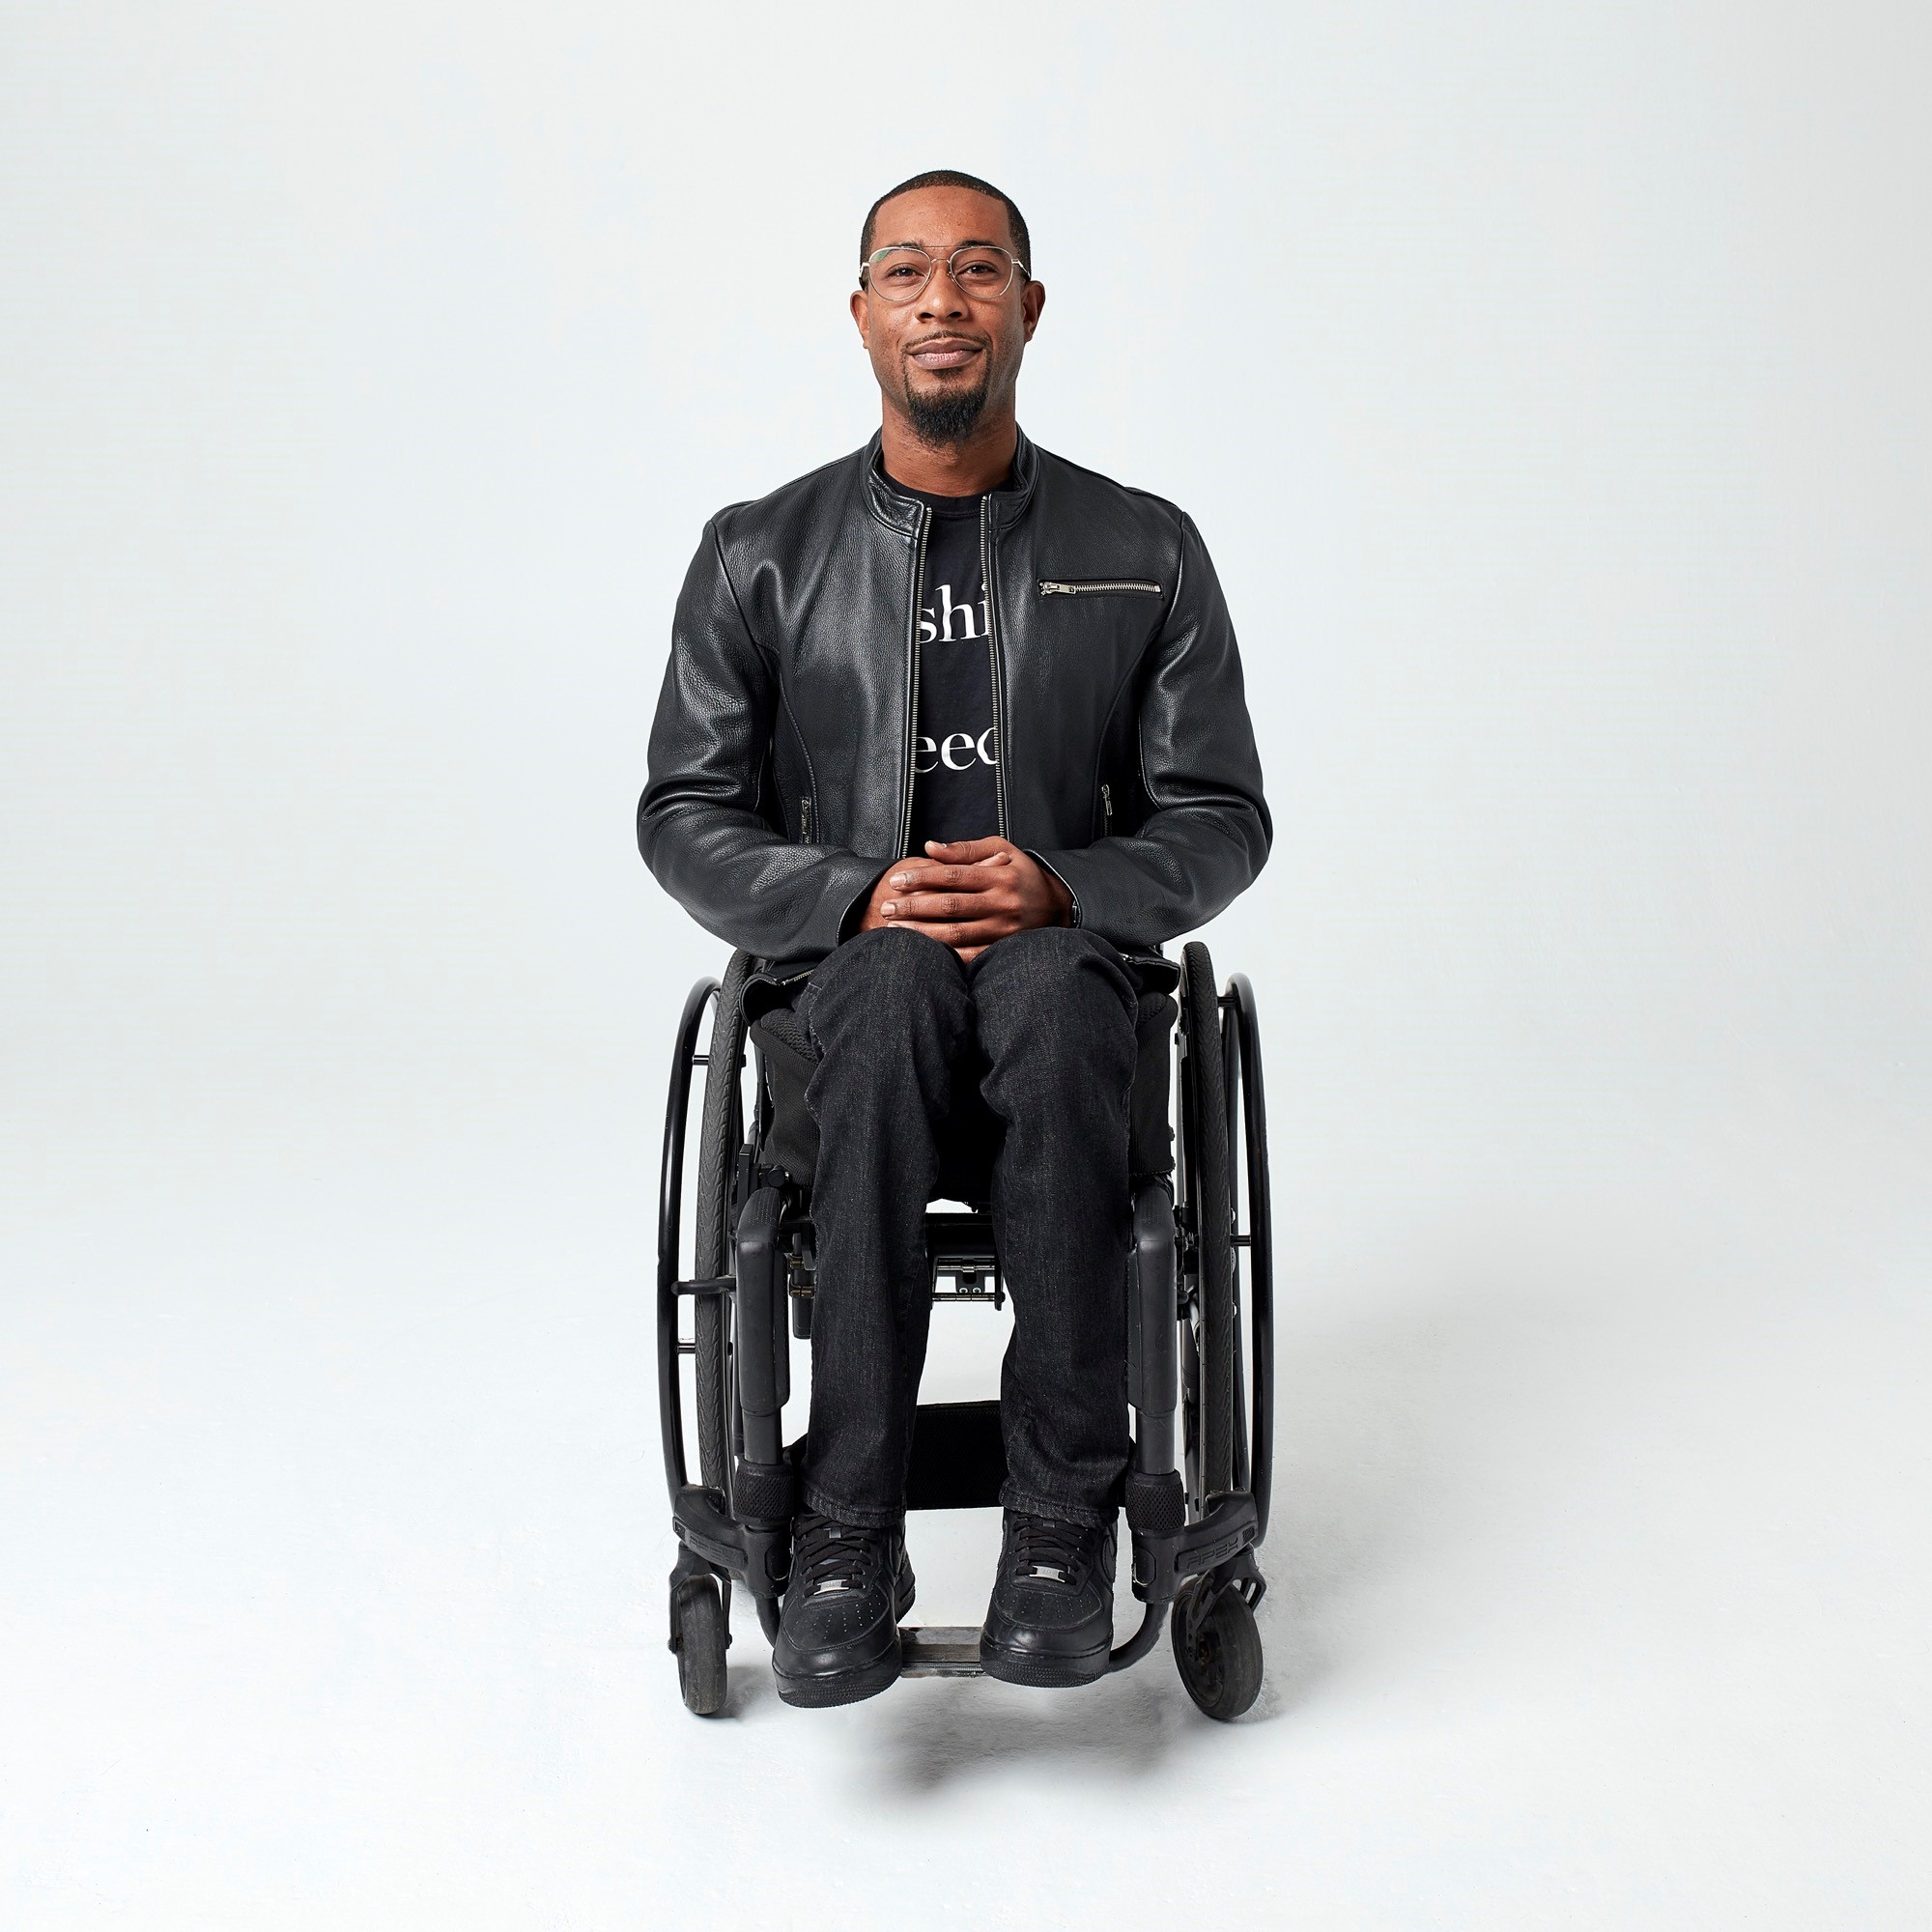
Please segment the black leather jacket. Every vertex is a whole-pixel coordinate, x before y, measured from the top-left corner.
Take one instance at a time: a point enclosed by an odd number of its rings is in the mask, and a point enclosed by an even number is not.
[[[766,960],[812,960],[849,935],[878,876],[908,849],[917,692],[917,606],[929,511],[887,479],[873,442],[754,501],[722,510],[707,526],[680,595],[637,825],[641,853],[659,881],[708,931]],[[1053,871],[1072,893],[1074,921],[1134,952],[1203,924],[1251,884],[1272,838],[1235,637],[1212,565],[1191,522],[1173,505],[1040,451],[1021,436],[1009,487],[983,500],[981,533],[997,728],[999,831]]]

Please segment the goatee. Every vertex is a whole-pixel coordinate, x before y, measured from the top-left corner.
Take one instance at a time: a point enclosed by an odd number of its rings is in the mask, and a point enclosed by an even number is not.
[[[980,418],[988,397],[989,381],[970,390],[949,388],[930,393],[914,392],[908,384],[906,397],[907,414],[915,437],[928,447],[942,448],[966,442]]]

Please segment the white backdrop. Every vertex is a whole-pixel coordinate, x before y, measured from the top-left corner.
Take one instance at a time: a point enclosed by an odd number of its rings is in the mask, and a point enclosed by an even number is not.
[[[1926,15],[1908,6],[992,6],[931,18],[882,9],[387,6],[13,6],[0,22],[0,1010],[3,1016],[0,1909],[19,1925],[611,1925],[766,1903],[773,1921],[1092,1919],[1224,1893],[1229,1913],[1342,1926],[1905,1924],[1925,1913],[1925,1356],[1932,1138],[1932,790],[1924,772],[1932,632],[1932,175]],[[734,1720],[687,1720],[661,1638],[665,1534],[644,1301],[669,1021],[719,952],[647,879],[631,830],[674,591],[704,518],[862,441],[877,406],[844,306],[864,208],[886,185],[934,164],[984,173],[1025,209],[1050,301],[1022,384],[1022,422],[1047,447],[1184,503],[1213,550],[1241,635],[1279,839],[1263,880],[1207,936],[1256,980],[1270,1055],[1286,1403],[1264,1702],[1235,1733],[1196,1720],[1164,1657],[1081,1699],[924,1684],[834,1716],[781,1712],[754,1631],[734,1649]],[[976,1620],[994,1532],[975,1518],[929,1528],[923,1615]],[[943,1377],[983,1371],[996,1345],[961,1329]]]

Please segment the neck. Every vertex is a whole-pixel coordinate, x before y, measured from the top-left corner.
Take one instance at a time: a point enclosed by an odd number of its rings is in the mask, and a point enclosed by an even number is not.
[[[994,489],[1005,480],[1012,466],[1017,444],[1016,417],[1009,400],[1002,411],[989,410],[965,442],[935,447],[917,439],[907,419],[887,403],[882,419],[882,460],[889,475],[907,488],[941,496],[974,496]]]

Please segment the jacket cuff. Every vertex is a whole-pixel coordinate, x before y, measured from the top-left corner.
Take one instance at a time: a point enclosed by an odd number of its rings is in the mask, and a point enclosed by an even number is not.
[[[1128,853],[1128,841],[1112,837],[1083,848],[1061,848],[1036,857],[1066,887],[1074,902],[1074,923],[1122,948],[1153,943],[1162,935],[1158,929],[1164,923],[1170,932],[1180,930],[1185,923],[1165,923],[1149,902],[1151,897]]]
[[[1029,848],[1022,848],[1041,868],[1055,879],[1067,894],[1069,901],[1068,925],[1077,929],[1084,923],[1078,893],[1061,869],[1044,853]]]
[[[890,864],[880,866],[854,896],[841,915],[838,930],[838,943],[841,944],[855,935],[860,921],[879,881],[891,867]]]

